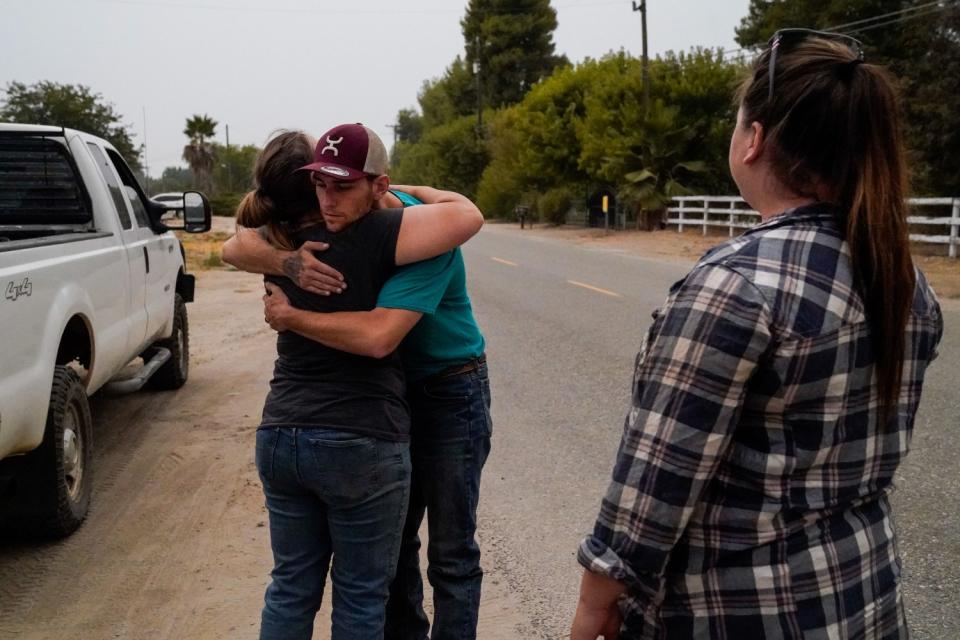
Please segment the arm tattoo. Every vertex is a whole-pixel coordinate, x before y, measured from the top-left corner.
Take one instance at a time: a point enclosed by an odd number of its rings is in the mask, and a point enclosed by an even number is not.
[[[284,260],[282,265],[284,274],[295,283],[299,285],[299,280],[302,267],[302,259],[298,253],[295,253]]]

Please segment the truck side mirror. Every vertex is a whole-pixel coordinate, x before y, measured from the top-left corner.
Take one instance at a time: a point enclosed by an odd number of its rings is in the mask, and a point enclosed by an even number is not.
[[[210,230],[211,226],[211,208],[209,202],[205,196],[199,192],[192,191],[184,192],[183,201],[183,208],[184,230],[190,233],[202,233]]]
[[[155,230],[159,233],[169,230],[185,231],[189,233],[202,233],[210,230],[212,221],[211,215],[211,208],[208,200],[202,193],[194,191],[184,192],[182,201],[175,204],[150,202],[150,209],[155,226]],[[163,214],[170,211],[182,211],[183,221],[183,226],[174,225],[170,219],[160,219]]]

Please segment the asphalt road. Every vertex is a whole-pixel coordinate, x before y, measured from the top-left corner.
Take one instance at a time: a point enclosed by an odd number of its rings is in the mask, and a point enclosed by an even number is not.
[[[651,260],[619,250],[608,250],[526,235],[513,228],[490,225],[464,248],[468,263],[470,291],[479,321],[487,337],[494,408],[494,448],[482,481],[481,532],[489,578],[506,582],[517,599],[524,624],[517,631],[525,638],[561,638],[566,633],[575,604],[580,571],[574,557],[581,537],[590,531],[609,477],[627,409],[633,360],[653,310],[664,301],[669,285],[684,275],[691,263]],[[960,303],[944,300],[946,331],[938,362],[930,369],[910,455],[897,477],[899,489],[893,499],[903,561],[908,617],[914,639],[960,638],[960,541],[958,507],[960,441],[957,436],[959,395],[954,377],[960,343]]]

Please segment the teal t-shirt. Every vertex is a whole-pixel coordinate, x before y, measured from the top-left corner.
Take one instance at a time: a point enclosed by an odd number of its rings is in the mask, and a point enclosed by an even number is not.
[[[377,301],[377,307],[404,309],[424,313],[423,317],[409,333],[400,346],[400,355],[409,380],[417,380],[439,372],[448,367],[464,363],[483,354],[486,344],[473,315],[472,306],[467,292],[465,266],[460,248],[437,257],[402,267],[383,286]],[[408,194],[393,192],[407,206],[423,204]]]

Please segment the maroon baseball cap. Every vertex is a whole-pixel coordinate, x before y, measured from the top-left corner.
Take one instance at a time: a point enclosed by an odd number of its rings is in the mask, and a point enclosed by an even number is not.
[[[337,180],[350,181],[357,180],[365,176],[379,176],[387,173],[388,165],[388,156],[385,146],[377,134],[363,125],[359,123],[340,125],[329,130],[318,139],[314,154],[314,162],[299,169],[319,172]]]

